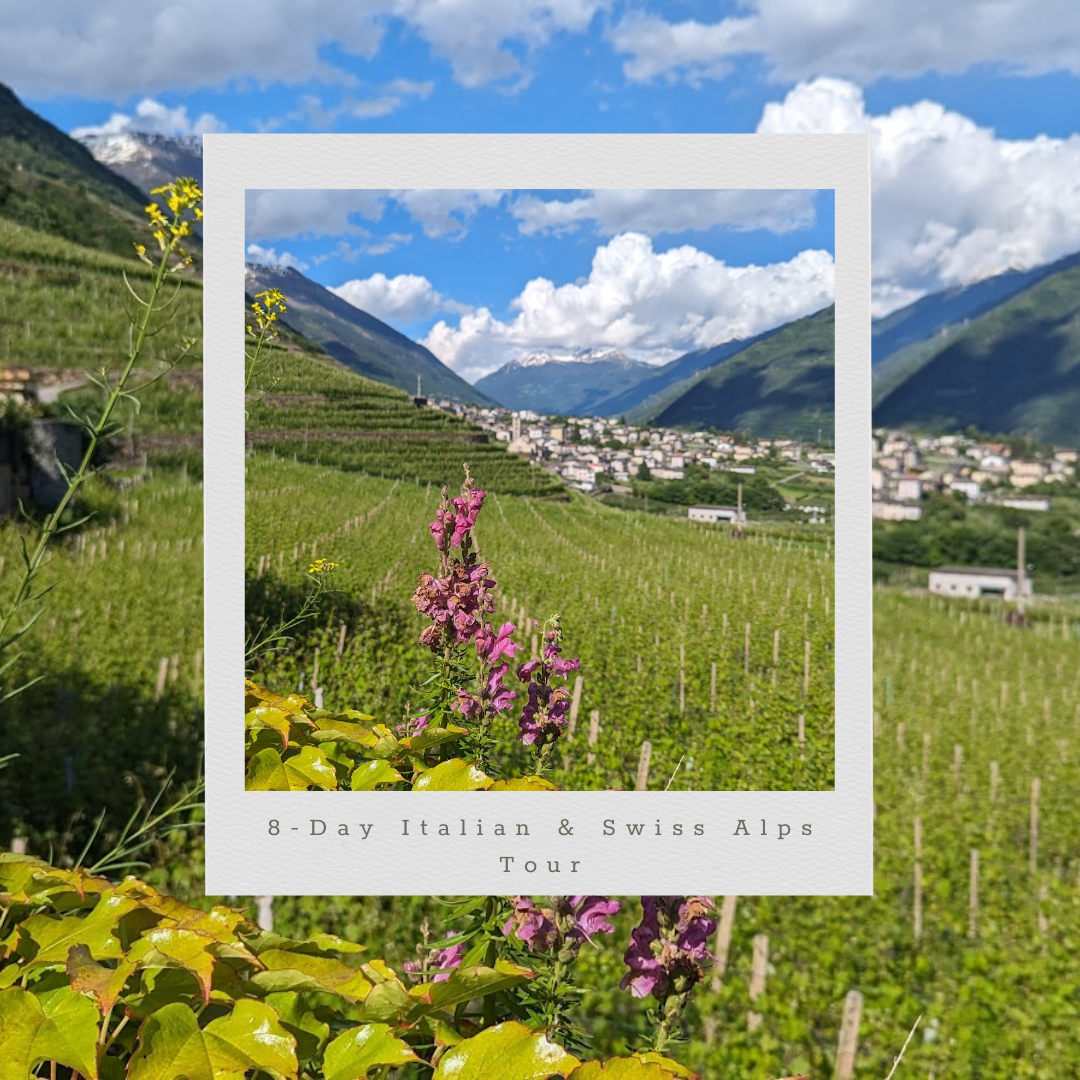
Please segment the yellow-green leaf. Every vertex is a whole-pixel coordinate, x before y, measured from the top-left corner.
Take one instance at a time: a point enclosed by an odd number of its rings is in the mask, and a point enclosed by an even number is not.
[[[353,771],[350,778],[351,789],[355,791],[372,791],[379,785],[399,782],[403,780],[402,775],[384,760],[370,760],[364,762]]]
[[[678,1080],[683,1077],[692,1080],[698,1075],[673,1062],[669,1062],[677,1071],[665,1067],[660,1061],[668,1061],[657,1055],[651,1055],[657,1059],[649,1062],[640,1056],[614,1058],[604,1061],[596,1060],[585,1063],[571,1073],[572,1080]]]
[[[284,767],[291,790],[304,790],[310,786],[326,790],[337,790],[337,773],[322,751],[317,746],[305,745],[298,754],[285,759]]]
[[[0,1080],[26,1080],[40,1062],[53,1061],[82,1073],[88,1080],[97,1080],[97,1063],[98,1013],[92,1001],[65,986],[49,993],[44,1003],[35,995],[19,987],[11,987],[0,991]]]
[[[260,953],[259,958],[267,970],[252,975],[251,982],[264,990],[273,992],[314,990],[329,991],[352,1001],[361,1001],[371,989],[371,984],[363,974],[335,957],[314,955],[271,949]]]
[[[299,1066],[296,1051],[296,1040],[282,1025],[273,1008],[266,1003],[247,999],[237,1001],[231,1012],[210,1022],[202,1032],[215,1077],[227,1075],[226,1070],[235,1069],[242,1078],[248,1070],[258,1069],[279,1080],[296,1078]]]
[[[360,1080],[368,1075],[369,1070],[379,1066],[397,1067],[420,1060],[404,1041],[394,1035],[391,1027],[385,1024],[369,1024],[343,1032],[328,1045],[325,1053],[323,1071],[325,1080]]]
[[[567,1077],[580,1064],[579,1060],[541,1033],[536,1033],[518,1022],[504,1022],[460,1043],[446,1052],[435,1071],[432,1080],[488,1080],[494,1076],[502,1080],[548,1080],[553,1077]]]
[[[492,779],[474,765],[462,759],[449,759],[419,774],[413,785],[413,791],[469,791],[489,788],[493,782]]]
[[[245,780],[245,790],[264,791],[290,791],[289,779],[278,751],[268,747],[260,751],[251,758]]]
[[[560,790],[557,786],[539,776],[528,776],[505,780],[497,781],[486,790],[493,791],[553,791]]]
[[[204,1002],[209,1002],[214,964],[214,957],[209,949],[216,944],[211,937],[188,930],[177,929],[170,927],[159,927],[148,932],[134,944],[128,954],[128,959],[142,968],[177,967],[190,971],[198,980]]]
[[[32,916],[19,925],[19,953],[28,957],[31,966],[52,965],[65,965],[70,947],[80,944],[86,945],[94,959],[116,959],[123,953],[121,942],[114,932],[120,919],[138,906],[137,901],[111,890],[101,896],[94,908],[86,914],[73,914],[62,916],[44,913]]]
[[[174,1002],[164,1005],[145,1020],[140,1029],[138,1047],[130,1062],[127,1075],[130,1080],[225,1080],[220,1076],[215,1076],[208,1050],[194,1012],[184,1004]],[[243,1071],[224,1075],[230,1080],[238,1075],[243,1078]]]

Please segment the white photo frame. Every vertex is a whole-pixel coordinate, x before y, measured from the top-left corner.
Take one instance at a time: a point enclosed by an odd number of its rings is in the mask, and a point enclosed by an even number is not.
[[[870,207],[869,136],[855,135],[212,135],[204,136],[205,419],[206,753],[206,890],[215,895],[456,894],[603,894],[871,895],[873,890],[871,521],[867,485],[870,463]],[[237,314],[243,286],[245,192],[252,188],[527,188],[608,188],[832,188],[835,193],[836,326],[835,787],[833,791],[464,793],[358,792],[245,792],[238,678],[244,666],[244,450],[243,325]],[[438,835],[433,825],[446,822],[451,835]],[[624,826],[643,822],[640,836]]]

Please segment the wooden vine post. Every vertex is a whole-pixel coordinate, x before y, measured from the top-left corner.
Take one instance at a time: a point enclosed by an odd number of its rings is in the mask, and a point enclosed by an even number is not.
[[[834,1080],[849,1080],[853,1077],[858,1045],[858,1036],[864,997],[859,991],[851,990],[846,996],[839,1038]]]
[[[598,740],[600,724],[600,714],[599,710],[592,710],[590,714],[590,724],[588,740],[589,751],[587,755],[587,764],[590,765],[594,764],[596,759],[595,748]]]
[[[913,885],[913,932],[915,941],[918,942],[922,936],[922,868],[921,864],[922,846],[922,833],[921,818],[917,815],[914,820],[914,841],[915,855]]]
[[[650,741],[645,740],[641,745],[636,781],[635,790],[640,791],[647,791],[652,747]]]
[[[749,987],[749,995],[751,1003],[755,1002],[765,990],[766,984],[769,949],[769,940],[767,934],[756,934],[753,940],[753,952],[751,976]],[[761,1025],[763,1018],[761,1014],[752,1010],[748,1014],[748,1027],[750,1031],[754,1031]]]

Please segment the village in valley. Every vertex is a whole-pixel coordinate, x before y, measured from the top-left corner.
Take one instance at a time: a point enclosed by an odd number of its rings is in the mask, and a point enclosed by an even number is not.
[[[1012,444],[957,435],[919,436],[907,432],[878,430],[873,434],[873,517],[887,521],[918,521],[922,516],[922,496],[931,490],[964,496],[965,501],[1039,512],[1051,511],[1053,495],[1046,486],[1064,484],[1076,479],[1080,451],[1069,448],[1024,448],[1027,452],[1016,454]]]
[[[688,467],[702,467],[718,475],[759,476],[767,464],[770,475],[779,466],[791,481],[805,475],[832,481],[836,459],[833,449],[792,439],[765,439],[742,434],[724,434],[640,425],[598,417],[555,417],[528,410],[515,411],[456,404],[446,400],[434,401],[418,396],[415,403],[458,415],[490,433],[494,439],[507,444],[508,451],[525,457],[559,477],[568,486],[589,494],[608,492],[618,495],[631,495],[634,480],[676,481],[685,479]],[[804,523],[821,524],[832,514],[831,489],[827,500],[786,502],[783,510],[800,514]],[[734,507],[692,507],[692,520],[730,520],[724,516],[701,517],[701,510],[733,511]]]
[[[1055,537],[1077,536],[1077,489],[1079,450],[1052,446],[1023,439],[1002,440],[971,435],[923,435],[880,428],[873,433],[872,510],[875,521],[875,560],[882,565],[904,562],[929,569],[925,583],[930,592],[956,599],[996,598],[1019,603],[1036,595],[1035,578],[1040,577],[1040,595],[1053,589],[1069,569],[1060,562],[1061,544],[1050,544]],[[948,559],[948,551],[961,552],[968,537],[975,538],[979,565],[970,565],[971,559]],[[922,546],[905,546],[917,534]],[[1034,556],[1030,545],[1025,549],[1026,534],[1034,541]],[[943,558],[956,565],[933,565]]]

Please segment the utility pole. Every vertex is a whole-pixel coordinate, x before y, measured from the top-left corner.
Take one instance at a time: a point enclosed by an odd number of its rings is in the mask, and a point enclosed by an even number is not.
[[[1025,527],[1020,526],[1018,532],[1017,557],[1017,612],[1020,622],[1023,622],[1026,580],[1025,561]]]

